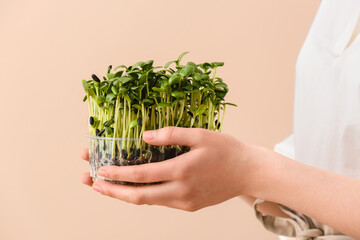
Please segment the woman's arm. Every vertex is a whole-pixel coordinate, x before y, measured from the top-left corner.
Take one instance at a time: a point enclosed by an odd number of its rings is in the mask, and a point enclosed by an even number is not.
[[[275,152],[261,147],[245,144],[228,135],[201,129],[193,129],[168,127],[158,130],[146,132],[143,137],[146,142],[155,145],[181,145],[190,146],[191,150],[187,153],[163,162],[124,167],[108,166],[100,168],[98,174],[108,178],[120,181],[139,182],[164,182],[159,184],[136,187],[114,184],[104,181],[96,181],[93,185],[89,173],[85,173],[82,180],[85,184],[92,185],[93,189],[105,195],[136,204],[156,204],[189,211],[195,211],[202,208],[220,203],[236,196],[248,196],[282,204],[309,216],[346,234],[360,239],[360,187],[360,181],[311,167],[297,162]],[[269,213],[282,216],[273,203],[264,209]]]
[[[250,151],[248,151],[252,158],[257,158],[266,159],[254,175],[251,188],[249,195],[268,201],[276,202],[282,204],[311,217],[318,221],[328,225],[347,235],[360,239],[360,180],[354,179],[323,170],[306,165],[290,159],[267,149],[252,146]]]

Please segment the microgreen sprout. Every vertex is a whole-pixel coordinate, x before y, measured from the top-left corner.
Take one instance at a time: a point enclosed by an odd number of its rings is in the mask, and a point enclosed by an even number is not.
[[[153,66],[153,60],[138,62],[130,66],[120,65],[114,68],[110,65],[102,81],[93,73],[90,80],[82,80],[82,84],[86,94],[83,101],[88,101],[88,105],[90,117],[89,123],[90,135],[102,137],[129,139],[141,139],[143,131],[162,128],[168,126],[174,126],[192,128],[203,128],[215,131],[221,131],[227,105],[236,105],[225,101],[225,97],[228,92],[228,87],[217,74],[217,69],[223,66],[224,62],[207,62],[199,64],[189,61],[183,66],[180,61],[189,52],[184,52],[175,60],[167,63],[163,66]],[[149,149],[142,142],[133,147],[130,142],[125,146],[113,146],[113,153],[120,148],[127,157],[135,149],[140,149],[140,156]]]

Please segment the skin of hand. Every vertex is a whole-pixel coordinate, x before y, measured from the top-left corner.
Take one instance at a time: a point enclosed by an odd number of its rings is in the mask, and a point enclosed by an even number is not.
[[[246,195],[254,171],[248,171],[252,169],[257,169],[258,161],[250,161],[244,154],[244,148],[250,147],[228,135],[203,129],[168,127],[157,130],[144,132],[143,139],[148,143],[154,145],[175,145],[190,146],[190,151],[172,159],[161,162],[134,166],[104,166],[99,169],[98,174],[114,180],[142,183],[151,182],[164,182],[160,184],[141,186],[126,186],[98,180],[93,184],[88,172],[83,175],[82,182],[88,185],[92,185],[93,189],[105,195],[135,204],[161,205],[188,211],[195,211],[202,208],[220,203],[240,195]],[[88,159],[87,148],[82,154],[82,158]]]
[[[258,198],[269,202],[269,209],[274,209],[274,203],[282,204],[328,225],[349,236],[360,239],[360,212],[358,208],[360,204],[360,180],[351,178],[306,165],[293,160],[266,148],[243,143],[228,135],[201,129],[167,127],[162,129],[145,132],[142,138],[148,143],[154,145],[183,145],[192,148],[189,152],[166,161],[135,166],[107,166],[99,169],[98,174],[113,180],[135,182],[156,182],[160,181],[164,183],[138,187],[121,185],[103,181],[92,182],[88,172],[82,176],[82,182],[93,187],[93,189],[105,195],[128,202],[138,204],[160,205],[190,211],[195,211],[202,208],[220,203],[236,196],[241,196],[249,201]],[[84,149],[82,155],[83,159],[88,160],[88,150]]]

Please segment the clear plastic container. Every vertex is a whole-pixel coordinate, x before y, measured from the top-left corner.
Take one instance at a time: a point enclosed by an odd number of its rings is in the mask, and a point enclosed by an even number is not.
[[[89,155],[90,175],[94,181],[98,179],[105,180],[115,183],[130,185],[145,185],[137,183],[115,181],[110,179],[105,179],[97,175],[98,169],[103,166],[127,166],[158,162],[173,158],[184,153],[190,151],[189,147],[175,145],[169,146],[156,146],[148,144],[140,138],[117,138],[99,137],[90,135],[86,135],[89,145]]]

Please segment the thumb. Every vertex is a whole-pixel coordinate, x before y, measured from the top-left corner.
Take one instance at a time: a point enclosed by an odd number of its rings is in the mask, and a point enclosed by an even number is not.
[[[193,147],[201,143],[204,135],[206,134],[206,130],[197,128],[192,128],[170,127],[167,127],[156,130],[146,131],[143,133],[143,137],[144,141],[150,144],[155,145],[163,146],[168,145],[177,145]]]

